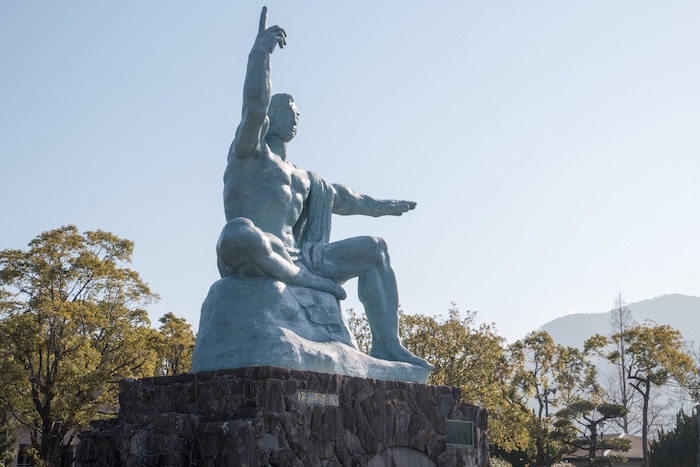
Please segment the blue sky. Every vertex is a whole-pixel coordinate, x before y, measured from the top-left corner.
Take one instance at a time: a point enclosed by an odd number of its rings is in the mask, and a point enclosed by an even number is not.
[[[291,162],[376,197],[416,200],[418,209],[399,218],[335,217],[333,239],[370,234],[386,238],[398,279],[402,306],[408,313],[445,314],[453,300],[460,308],[477,310],[479,321],[492,322],[510,342],[557,316],[577,312],[599,312],[610,308],[619,291],[629,303],[668,293],[700,294],[700,182],[700,59],[700,4],[696,1],[544,1],[346,2],[268,2],[269,22],[286,28],[289,46],[273,53],[273,91],[293,93],[301,113],[298,135],[288,148]],[[170,310],[197,325],[201,303],[217,274],[214,246],[224,222],[221,193],[226,154],[240,116],[242,84],[262,2],[209,1],[89,2],[0,2],[0,219],[0,248],[21,248],[42,231],[71,223],[83,230],[102,228],[135,241],[134,267],[162,298],[150,311],[153,321]],[[360,307],[352,281],[344,308]]]

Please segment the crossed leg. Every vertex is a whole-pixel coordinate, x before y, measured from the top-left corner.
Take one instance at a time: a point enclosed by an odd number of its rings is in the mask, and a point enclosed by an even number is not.
[[[295,258],[291,255],[282,241],[274,235],[267,233],[256,227],[252,221],[246,218],[241,217],[230,220],[224,227],[217,243],[217,255],[219,270],[222,277],[238,274],[248,277],[270,277],[289,284],[302,286],[330,293],[341,299],[345,298],[345,291],[335,282],[329,279],[312,273],[304,266],[295,262]]]
[[[234,218],[225,225],[217,244],[217,256],[222,277],[234,274],[241,274],[248,277],[271,277],[289,284],[303,286],[330,293],[341,299],[345,299],[345,292],[339,284],[358,276],[358,295],[364,307],[372,335],[371,356],[385,360],[406,362],[432,369],[432,365],[413,354],[402,346],[398,334],[398,295],[395,275],[391,267],[386,244],[382,239],[368,236],[352,238],[319,246],[321,250],[320,261],[314,264],[315,272],[311,273],[306,267],[295,260],[280,239],[259,229],[248,218]]]
[[[362,236],[339,241],[320,246],[322,250],[318,264],[314,264],[317,273],[341,283],[358,276],[358,296],[364,307],[372,335],[372,347],[369,355],[381,359],[411,363],[432,369],[432,365],[408,351],[400,342],[398,330],[398,294],[396,280],[390,261],[386,244],[383,239],[367,236]]]

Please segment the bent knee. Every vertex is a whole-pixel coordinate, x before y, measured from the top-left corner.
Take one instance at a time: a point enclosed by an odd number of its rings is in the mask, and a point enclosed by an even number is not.
[[[239,217],[231,220],[224,226],[217,243],[217,253],[220,257],[227,258],[234,256],[239,258],[254,255],[268,250],[267,243],[263,233],[250,219]]]
[[[389,259],[388,247],[385,240],[379,237],[367,237],[367,242],[368,240],[370,246],[369,250],[371,251],[372,256],[377,262],[388,263]]]
[[[251,220],[247,218],[243,217],[238,217],[232,219],[228,221],[222,230],[222,234],[227,231],[236,232],[244,230],[253,230],[255,229],[259,230]]]

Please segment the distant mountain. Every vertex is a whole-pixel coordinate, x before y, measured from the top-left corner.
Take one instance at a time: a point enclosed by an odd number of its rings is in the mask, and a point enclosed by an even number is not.
[[[652,320],[660,324],[669,325],[682,332],[685,340],[700,343],[700,297],[689,296],[677,294],[671,294],[627,305],[636,321],[641,324],[646,320]],[[596,333],[606,335],[610,333],[610,325],[611,311],[597,313],[587,313],[573,314],[558,318],[543,325],[540,329],[549,332],[556,343],[567,346],[582,347],[585,340]]]

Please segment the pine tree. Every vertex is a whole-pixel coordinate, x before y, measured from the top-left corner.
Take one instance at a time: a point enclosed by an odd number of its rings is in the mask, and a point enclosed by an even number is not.
[[[686,415],[682,410],[677,414],[676,427],[672,431],[666,432],[662,429],[657,440],[653,441],[651,445],[649,457],[650,467],[696,467],[698,460],[698,446],[699,442],[698,431],[698,422],[696,414]]]

